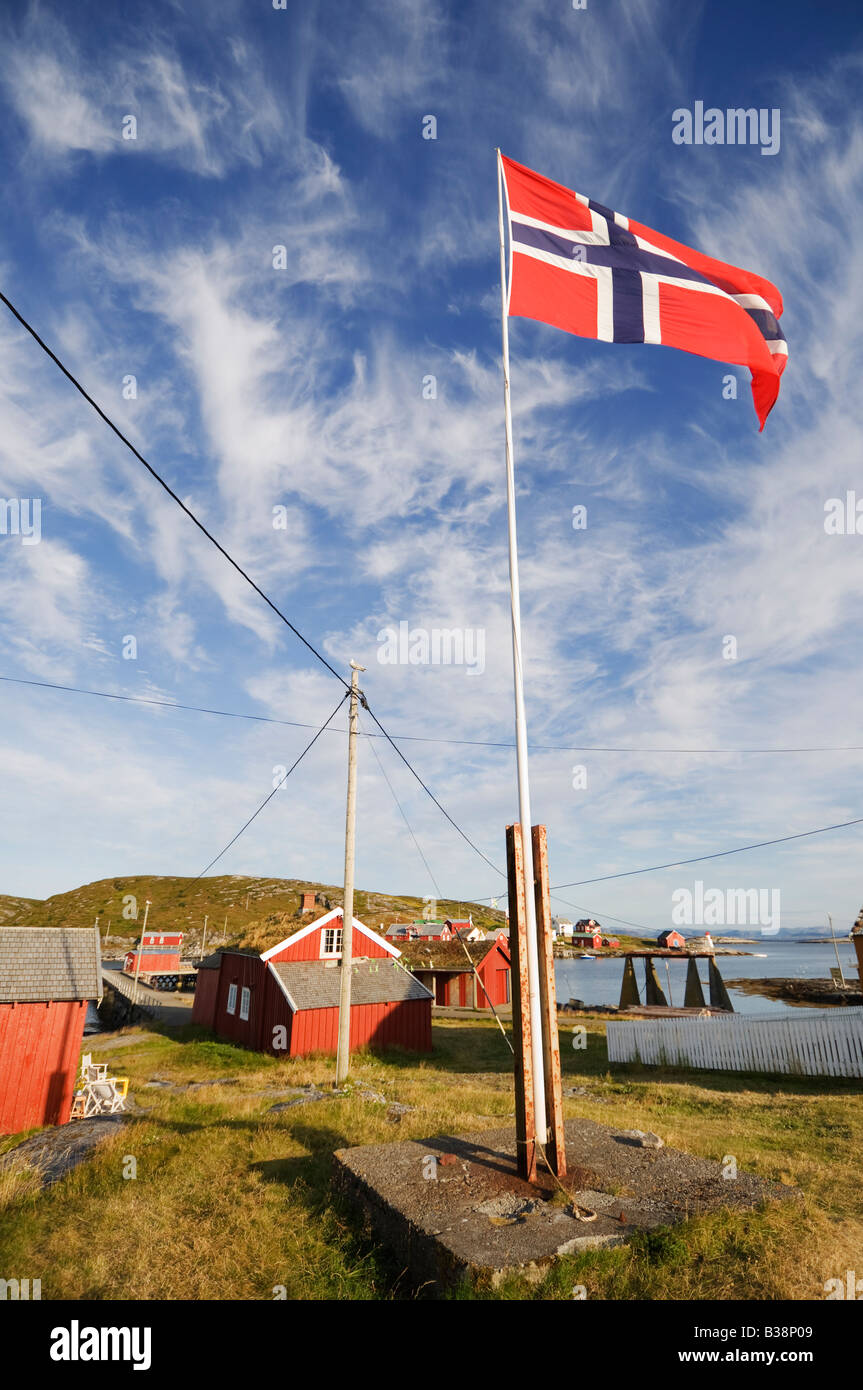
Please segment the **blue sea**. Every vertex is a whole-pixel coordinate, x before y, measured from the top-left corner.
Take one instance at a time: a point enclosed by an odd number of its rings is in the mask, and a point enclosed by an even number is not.
[[[830,969],[838,964],[832,943],[804,944],[766,938],[755,944],[732,948],[754,953],[746,956],[716,956],[717,965],[728,988],[735,1011],[744,1014],[787,1014],[801,1007],[733,989],[734,980],[744,978],[830,978]],[[596,957],[592,959],[556,960],[555,969],[557,1000],[565,1004],[571,996],[580,999],[587,1005],[618,1004],[624,965],[623,959]],[[654,963],[660,983],[670,1003],[683,1005],[687,965],[681,960],[656,958]],[[856,954],[850,943],[839,941],[839,963],[848,981],[858,981]],[[706,1001],[708,997],[708,963],[706,959],[698,961]],[[635,967],[639,990],[644,998],[644,963],[637,959]]]

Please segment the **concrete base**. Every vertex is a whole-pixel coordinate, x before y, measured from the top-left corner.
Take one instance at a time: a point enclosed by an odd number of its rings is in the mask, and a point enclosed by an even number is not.
[[[414,1288],[433,1295],[466,1279],[496,1284],[514,1272],[538,1281],[556,1258],[588,1249],[625,1243],[633,1231],[674,1224],[718,1208],[752,1208],[764,1200],[796,1197],[796,1190],[743,1174],[727,1180],[721,1164],[663,1147],[642,1147],[632,1131],[621,1131],[584,1119],[566,1121],[566,1141],[569,1169],[562,1192],[550,1174],[541,1171],[536,1187],[517,1177],[514,1128],[497,1129],[470,1136],[364,1146],[336,1151],[334,1184],[359,1214],[369,1237],[388,1248],[399,1265],[408,1269]],[[586,1223],[572,1214],[575,1206],[596,1211],[596,1219]]]

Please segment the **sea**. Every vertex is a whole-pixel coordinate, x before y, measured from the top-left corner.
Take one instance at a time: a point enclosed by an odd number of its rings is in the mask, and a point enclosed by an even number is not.
[[[830,979],[830,970],[838,965],[832,942],[808,944],[766,938],[755,943],[732,947],[753,954],[737,956],[722,956],[717,946],[716,962],[728,989],[735,1011],[742,1014],[779,1015],[797,1012],[802,1007],[733,989],[735,979],[775,978]],[[586,1005],[618,1004],[624,963],[621,958],[594,957],[586,959],[556,959],[555,964],[557,1002],[564,1004],[572,997],[582,1000]],[[678,1006],[683,1004],[687,966],[684,961],[657,957],[654,962],[659,980],[668,1001]],[[847,981],[858,981],[856,953],[849,942],[838,941],[839,962]],[[708,960],[702,959],[698,963],[705,999],[709,999],[708,986]],[[635,960],[637,984],[644,998],[644,961]]]

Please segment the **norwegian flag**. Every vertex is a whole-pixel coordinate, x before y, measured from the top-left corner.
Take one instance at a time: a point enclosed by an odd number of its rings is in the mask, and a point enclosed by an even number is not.
[[[781,294],[771,282],[750,272],[715,260],[501,156],[510,231],[509,315],[533,318],[580,336],[608,342],[666,344],[705,357],[750,367],[755,408],[762,428],[778,395],[780,377],[787,361],[787,344],[778,322],[783,310]]]

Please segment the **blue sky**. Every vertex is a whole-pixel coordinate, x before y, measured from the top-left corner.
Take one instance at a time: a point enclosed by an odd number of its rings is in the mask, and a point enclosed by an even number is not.
[[[115,420],[278,604],[341,672],[356,658],[371,705],[390,731],[441,739],[512,740],[494,149],[682,241],[771,278],[783,292],[790,359],[776,410],[759,436],[745,369],[736,369],[737,400],[722,397],[727,366],[661,348],[595,344],[519,319],[511,330],[528,721],[534,744],[707,749],[859,745],[863,535],[826,535],[824,502],[863,489],[861,396],[862,24],[853,4],[702,4],[624,0],[504,5],[381,0],[374,4],[169,3],[6,6],[0,25],[0,130],[5,198],[0,230],[0,284]],[[0,497],[43,499],[40,543],[0,534],[1,674],[321,724],[340,689],[172,504],[4,310],[0,320]],[[232,836],[311,736],[309,731],[117,703],[9,684],[0,686],[4,801],[0,891],[41,897],[93,879],[137,873],[197,874]],[[543,752],[531,757],[534,818],[549,825],[552,882],[571,883],[860,816],[861,752],[780,755]],[[781,889],[783,922],[852,921],[861,905],[860,827],[780,848],[563,893],[578,909],[659,928],[669,924],[672,892],[701,878],[711,887]],[[344,816],[345,738],[328,734],[215,871],[340,880]],[[517,805],[513,752],[427,742],[402,746],[452,816],[497,864]],[[366,742],[360,760],[358,881],[362,887],[427,894],[435,891]],[[387,746],[378,753],[444,893],[482,898],[503,882],[457,837]],[[696,103],[781,110],[781,148],[674,145],[672,111]],[[485,632],[485,668],[381,664],[378,632],[399,623]],[[570,524],[576,504],[589,508],[586,531]],[[737,660],[722,657],[725,636],[737,638]],[[437,139],[422,139],[425,116],[436,117]],[[587,788],[573,789],[574,766],[585,765]]]

